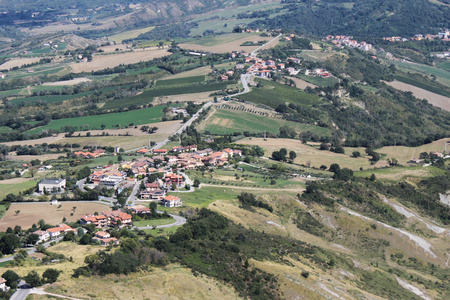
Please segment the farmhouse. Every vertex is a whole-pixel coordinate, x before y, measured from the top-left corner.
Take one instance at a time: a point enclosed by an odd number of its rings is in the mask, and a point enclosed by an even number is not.
[[[43,242],[44,240],[44,242],[48,240],[49,238],[50,240],[50,236],[49,232],[40,230],[38,230],[32,233],[38,235],[39,239],[38,242]]]
[[[42,194],[46,192],[51,193],[59,193],[63,191],[65,189],[66,185],[66,179],[60,179],[55,178],[51,179],[45,179],[39,182],[38,185],[38,192]]]
[[[167,154],[167,149],[155,149],[154,151],[153,149],[153,154]]]
[[[6,287],[6,280],[2,277],[0,277],[0,289],[4,292],[8,291],[10,289],[7,285]]]
[[[179,197],[169,195],[169,196],[164,197],[161,201],[161,204],[167,207],[181,207],[182,205],[182,203]]]

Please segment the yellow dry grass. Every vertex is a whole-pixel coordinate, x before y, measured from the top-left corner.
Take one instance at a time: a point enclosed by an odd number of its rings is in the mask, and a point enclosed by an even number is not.
[[[208,46],[198,45],[194,42],[181,44],[178,45],[182,48],[191,49],[195,51],[201,51],[215,53],[224,53],[236,51],[243,52],[251,52],[260,46],[240,46],[244,43],[250,41],[250,42],[257,41],[267,41],[273,38],[269,37],[263,37],[255,35],[251,35],[235,40],[212,46]],[[263,48],[264,49],[270,48],[276,46],[280,40],[276,40],[271,43]]]
[[[19,225],[24,229],[29,228],[35,223],[37,223],[40,219],[44,219],[49,224],[57,224],[61,223],[63,218],[70,222],[75,222],[81,217],[86,214],[92,214],[95,212],[101,213],[103,211],[107,211],[111,210],[108,206],[98,203],[76,202],[61,202],[61,207],[58,205],[52,205],[48,202],[43,203],[30,203],[12,204],[4,217],[0,221],[0,231],[4,231],[9,227],[14,227],[15,225]],[[19,215],[14,212],[20,210]],[[72,207],[76,207],[75,211],[73,211]],[[74,216],[70,216],[72,212]]]
[[[300,140],[284,139],[266,139],[266,141],[261,138],[247,138],[238,141],[239,144],[258,145],[262,147],[265,151],[265,156],[270,158],[272,152],[281,150],[279,148],[285,148],[289,151],[294,150],[298,157],[293,161],[298,164],[305,164],[309,161],[311,162],[311,166],[319,168],[322,164],[328,167],[333,163],[338,163],[341,167],[345,167],[356,170],[362,167],[366,169],[372,167],[368,159],[363,157],[355,158],[350,157],[351,153],[345,154],[339,154],[328,151],[322,151],[308,145],[302,144]]]
[[[79,63],[71,64],[70,67],[74,73],[87,72],[102,70],[102,69],[115,67],[121,64],[128,64],[137,63],[143,61],[147,61],[156,58],[170,55],[172,54],[166,50],[168,49],[155,49],[157,50],[135,51],[115,54],[101,55],[94,55],[92,62]]]
[[[85,77],[81,78],[76,78],[71,80],[52,82],[47,82],[42,84],[42,85],[47,86],[72,86],[80,83],[93,81],[92,80]]]
[[[233,288],[204,275],[194,276],[190,270],[179,265],[174,264],[161,268],[155,268],[149,271],[145,271],[119,276],[115,275],[83,277],[76,279],[64,276],[59,280],[45,289],[47,292],[74,297],[81,299],[181,299],[235,299],[239,298]],[[70,255],[71,251],[65,250],[62,253],[66,255]]]
[[[440,153],[444,152],[446,142],[450,142],[450,138],[446,138],[444,139],[438,140],[431,143],[427,144],[417,147],[393,146],[389,146],[381,148],[376,151],[382,154],[386,154],[386,158],[396,158],[401,164],[405,164],[412,158],[419,158],[420,152],[440,152]],[[447,147],[448,152],[450,149],[450,143]]]
[[[408,92],[412,92],[414,96],[420,99],[426,99],[430,103],[435,106],[447,111],[450,111],[450,98],[419,88],[415,86],[411,85],[395,80],[391,82],[384,82],[387,84],[399,90]]]
[[[56,159],[60,156],[65,156],[65,153],[47,153],[49,154],[37,155],[19,155],[9,156],[13,159],[11,160],[29,161],[33,160],[38,159],[42,161],[50,160],[52,159]]]
[[[37,62],[42,58],[38,57],[36,58],[22,58],[12,59],[0,65],[0,69],[10,69],[14,67],[20,67],[25,64],[29,64]]]

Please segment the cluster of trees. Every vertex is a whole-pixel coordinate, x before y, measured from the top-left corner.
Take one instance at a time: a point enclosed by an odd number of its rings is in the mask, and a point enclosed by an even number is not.
[[[268,210],[269,212],[273,212],[273,207],[270,205],[262,201],[256,199],[255,194],[243,192],[237,197],[243,209],[251,210],[251,207],[259,207]]]
[[[286,162],[289,160],[291,163],[297,156],[297,155],[295,151],[289,151],[289,155],[288,156],[288,151],[286,148],[282,148],[278,151],[274,151],[272,154],[272,157],[273,159],[279,161]]]
[[[342,3],[336,3],[336,1],[285,1],[284,7],[288,11],[272,18],[261,19],[246,25],[251,28],[268,28],[273,29],[284,28],[321,36],[329,34],[342,34],[365,37],[370,36],[412,36],[417,33],[436,33],[442,28],[448,28],[450,24],[446,17],[450,12],[450,8],[433,4],[426,0],[386,0],[376,3],[369,0],[358,1],[358,5],[349,7]],[[323,20],[333,20],[330,22],[323,22]],[[362,16],[356,19],[355,16]]]

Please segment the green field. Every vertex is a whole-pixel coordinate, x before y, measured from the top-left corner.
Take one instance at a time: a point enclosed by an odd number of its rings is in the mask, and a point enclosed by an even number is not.
[[[340,81],[337,78],[333,77],[325,78],[313,76],[308,76],[303,74],[299,74],[295,76],[303,80],[318,86],[324,87],[327,86],[332,86]]]
[[[12,193],[17,195],[18,193],[28,189],[37,185],[37,181],[33,180],[29,180],[20,183],[12,184],[0,184],[0,199],[5,199],[6,195]]]
[[[32,73],[27,73],[23,74],[23,70],[17,71],[12,74],[11,78],[22,78],[30,76],[43,75],[49,75],[57,73],[66,68],[64,67],[57,67],[55,68],[46,68],[40,71],[36,71]]]
[[[294,87],[289,86],[271,81],[265,80],[258,80],[263,84],[263,88],[253,88],[251,92],[239,96],[241,99],[255,103],[259,103],[275,108],[280,104],[287,104],[285,102],[294,103],[302,107],[311,107],[314,103],[318,103],[320,98],[315,95],[306,93],[303,91]]]
[[[438,68],[431,66],[424,65],[415,63],[402,62],[398,61],[389,61],[389,63],[393,63],[394,64],[402,69],[415,71],[419,73],[430,75],[434,75],[437,77],[437,81],[449,87],[450,87],[450,72],[443,69]]]
[[[435,86],[433,86],[422,81],[417,80],[407,77],[399,75],[394,75],[394,78],[399,81],[408,84],[418,87],[423,89],[443,96],[450,97],[450,92]]]
[[[265,131],[277,134],[279,132],[279,128],[283,126],[288,126],[298,131],[310,131],[318,135],[330,135],[331,131],[328,129],[312,125],[294,122],[262,116],[246,112],[226,109],[217,109],[215,113],[209,118],[206,124],[202,125],[203,130],[207,130],[212,134],[232,134],[235,132],[241,132],[248,131],[252,133]]]
[[[450,71],[450,61],[447,61],[443,62],[436,62],[436,66],[447,71]]]
[[[12,95],[21,93],[24,90],[22,89],[16,89],[14,90],[1,91],[0,93],[0,97],[6,97]]]
[[[50,129],[58,131],[63,127],[70,126],[74,127],[75,130],[91,130],[96,129],[100,130],[103,123],[106,129],[119,128],[115,125],[120,125],[120,129],[126,127],[130,124],[139,125],[143,124],[160,122],[163,114],[162,111],[165,106],[157,106],[155,107],[147,108],[119,113],[89,116],[76,118],[53,120],[47,125],[31,130],[25,133],[38,133],[44,130],[48,130]]]
[[[187,77],[174,79],[158,80],[156,83],[156,87],[176,86],[179,85],[186,85],[202,83],[205,81],[205,76],[194,76],[190,77]]]
[[[157,87],[149,89],[138,95],[114,100],[107,103],[103,106],[104,109],[108,109],[122,107],[127,107],[132,104],[136,105],[140,105],[147,104],[152,102],[154,97],[195,93],[221,90],[227,88],[227,83],[223,82],[217,82],[219,83],[203,84],[196,84],[178,85],[174,86],[164,85],[161,87]],[[175,80],[182,80],[180,79],[172,79]]]
[[[149,227],[162,225],[166,225],[175,223],[175,219],[171,218],[169,219],[160,219],[146,220],[135,222],[133,222],[133,225],[137,227],[144,227],[148,226]]]

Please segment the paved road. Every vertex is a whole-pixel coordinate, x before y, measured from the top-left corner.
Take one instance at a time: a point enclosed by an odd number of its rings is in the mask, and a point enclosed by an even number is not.
[[[176,215],[172,214],[168,214],[175,219],[175,223],[163,225],[156,226],[156,228],[168,228],[177,226],[181,226],[186,223],[186,219],[183,217]],[[145,227],[136,227],[141,230],[153,228],[153,226],[147,226]],[[161,211],[156,211],[159,213],[164,213]]]
[[[84,189],[84,185],[87,179],[88,178],[84,178],[76,182],[76,184],[81,191],[85,192],[86,190]]]
[[[25,300],[25,298],[35,289],[31,288],[18,288],[15,293],[11,296],[10,300]],[[19,287],[25,285],[26,285],[24,281],[22,281],[19,283]]]
[[[258,51],[262,48],[266,46],[267,45],[280,37],[281,37],[282,34],[279,34],[278,36],[269,41],[263,45],[257,48],[249,54],[251,55],[249,56],[255,56],[257,52]]]

